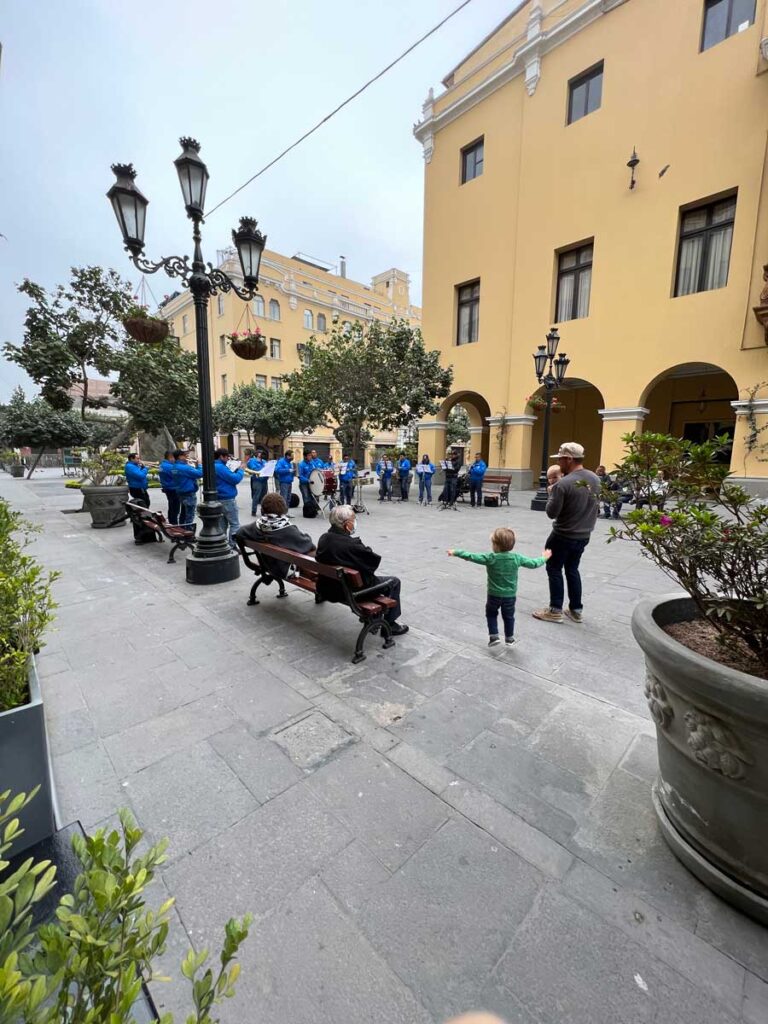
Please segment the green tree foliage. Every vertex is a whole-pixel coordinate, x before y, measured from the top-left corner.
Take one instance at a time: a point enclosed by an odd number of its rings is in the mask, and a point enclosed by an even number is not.
[[[94,369],[104,378],[114,369],[114,357],[123,337],[121,320],[134,305],[129,284],[121,279],[117,272],[96,266],[72,268],[69,285],[59,285],[50,295],[43,287],[26,278],[17,288],[31,300],[24,322],[24,340],[20,346],[7,342],[3,348],[6,358],[20,365],[41,388],[42,397],[56,410],[68,410],[74,405],[68,390],[77,385],[81,388],[80,415],[84,420],[89,402],[88,387],[89,371]]]
[[[193,440],[199,439],[199,408],[196,355],[180,348],[171,340],[155,345],[145,345],[126,336],[122,348],[113,355],[113,367],[119,374],[118,379],[111,384],[111,391],[123,409],[128,412],[137,430],[155,433],[166,427],[174,438]]]
[[[0,446],[29,447],[38,451],[38,455],[27,476],[31,475],[45,449],[67,448],[87,443],[92,439],[88,423],[83,421],[73,410],[60,411],[41,398],[27,401],[21,388],[15,388],[8,406],[0,407]]]
[[[230,394],[219,400],[212,411],[214,429],[222,433],[245,432],[250,445],[258,441],[267,445],[281,442],[291,433],[309,430],[315,426],[322,414],[314,402],[302,403],[291,390],[275,390],[259,387],[252,383],[235,386]]]
[[[446,429],[446,444],[449,447],[455,444],[462,444],[470,441],[470,423],[469,416],[465,408],[460,405],[456,405],[451,411],[448,416],[448,425]]]
[[[320,415],[316,421],[334,427],[337,437],[348,437],[355,458],[362,459],[362,442],[366,428],[389,430],[407,426],[424,415],[436,412],[442,399],[448,395],[453,377],[452,369],[440,367],[438,351],[427,351],[420,331],[403,320],[393,319],[388,324],[375,321],[366,326],[360,323],[335,325],[329,334],[321,339],[312,336],[306,347],[303,367],[286,378],[286,384],[300,408],[316,407]]]

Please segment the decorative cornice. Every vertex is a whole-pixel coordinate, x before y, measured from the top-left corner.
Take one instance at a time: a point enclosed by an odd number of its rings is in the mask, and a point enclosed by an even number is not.
[[[498,426],[502,425],[507,426],[519,425],[532,426],[537,420],[536,415],[524,414],[510,414],[502,416],[500,415],[485,418],[490,426]]]
[[[416,427],[421,430],[424,429],[433,429],[446,428],[448,425],[447,421],[420,421],[416,423]]]
[[[768,415],[768,399],[755,399],[751,400],[737,400],[730,403],[735,412],[736,416],[747,416],[752,412],[757,415]]]
[[[471,426],[469,429],[470,434],[481,434],[488,428],[480,426],[480,427]]]
[[[643,419],[649,414],[650,410],[645,407],[618,407],[607,409],[599,409],[598,414],[602,417],[603,421],[619,421]]]

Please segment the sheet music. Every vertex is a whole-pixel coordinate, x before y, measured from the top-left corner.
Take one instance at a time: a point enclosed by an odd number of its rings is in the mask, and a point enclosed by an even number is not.
[[[452,462],[445,460],[441,460],[440,465],[443,470],[448,470],[453,468]]]
[[[266,462],[263,468],[259,471],[258,476],[262,478],[271,478],[274,474],[276,464],[277,460],[274,459]]]
[[[241,468],[241,460],[231,459],[227,463],[227,467],[231,472],[235,472]]]

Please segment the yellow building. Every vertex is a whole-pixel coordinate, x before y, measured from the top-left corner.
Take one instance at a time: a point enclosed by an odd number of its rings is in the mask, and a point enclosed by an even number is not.
[[[420,423],[420,448],[438,456],[445,448],[445,420],[458,402],[471,414],[474,450],[483,450],[492,466],[510,469],[515,487],[529,487],[538,475],[542,452],[541,421],[527,401],[538,389],[531,355],[554,323],[570,362],[560,399],[566,408],[552,418],[551,451],[564,439],[583,442],[589,466],[614,464],[622,454],[621,434],[635,430],[671,431],[694,440],[735,430],[731,470],[753,490],[768,494],[768,463],[744,446],[748,429],[768,423],[768,388],[748,407],[746,389],[768,378],[766,334],[756,315],[768,253],[768,188],[766,181],[768,111],[768,0],[525,0],[443,80],[444,92],[429,95],[414,133],[425,149],[424,341],[455,368],[455,389],[434,419]]]
[[[289,258],[266,249],[261,260],[259,295],[247,305],[232,292],[212,296],[208,309],[208,323],[212,402],[216,402],[237,384],[254,383],[265,388],[281,388],[284,376],[300,368],[302,348],[313,334],[320,338],[332,327],[334,320],[366,323],[376,319],[388,321],[394,316],[408,320],[414,326],[421,325],[421,310],[411,304],[409,276],[404,272],[394,268],[375,276],[369,286],[346,277],[346,259],[341,257],[337,268],[300,254]],[[195,323],[193,303],[189,292],[185,291],[162,304],[162,315],[172,323],[172,330],[184,348],[195,352]],[[267,355],[255,362],[238,358],[230,347],[227,335],[257,325],[267,341]],[[311,445],[323,457],[341,458],[341,449],[329,428],[319,427],[311,434],[291,435],[283,447],[292,447],[299,453]],[[236,252],[233,248],[219,253],[219,265],[236,281],[242,284],[242,274]],[[374,436],[372,446],[392,445],[396,440],[396,434],[386,433]],[[245,442],[244,435],[229,442],[238,455]]]

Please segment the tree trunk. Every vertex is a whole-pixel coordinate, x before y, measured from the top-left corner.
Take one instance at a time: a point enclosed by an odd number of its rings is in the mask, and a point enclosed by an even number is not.
[[[45,446],[42,446],[38,454],[27,475],[26,479],[29,480],[38,464],[45,450]]]
[[[83,421],[86,419],[85,412],[87,404],[88,392],[88,385],[87,368],[85,364],[81,364],[83,378],[82,387],[83,392],[81,404],[81,418]]]

